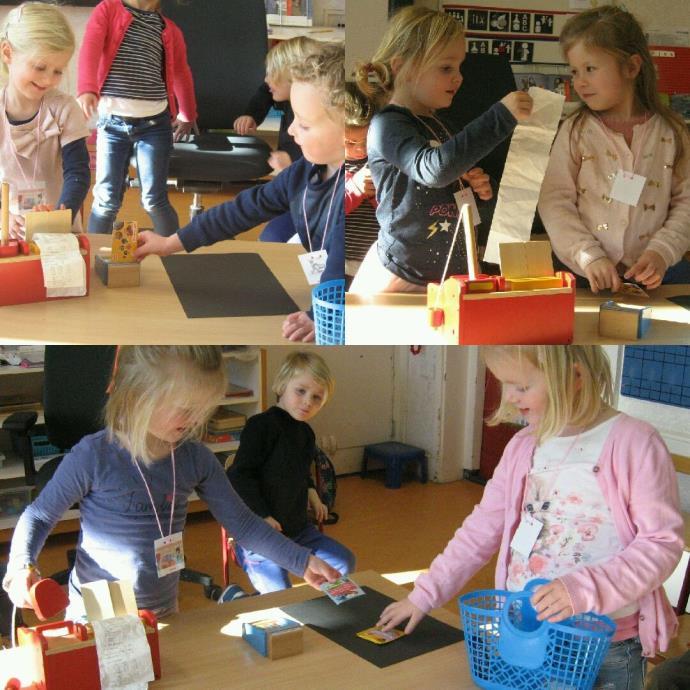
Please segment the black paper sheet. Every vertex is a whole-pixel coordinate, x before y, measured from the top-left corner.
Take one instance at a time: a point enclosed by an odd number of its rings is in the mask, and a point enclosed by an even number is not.
[[[162,258],[163,264],[187,317],[197,318],[284,315],[299,311],[298,307],[259,255],[255,253],[229,253],[223,254],[176,255]]]
[[[464,640],[462,631],[428,616],[421,621],[411,635],[404,636],[388,644],[378,645],[357,637],[357,633],[375,625],[383,609],[395,600],[365,586],[366,595],[358,597],[337,605],[326,596],[287,606],[281,607],[284,612],[355,654],[378,667],[383,668],[455,643]]]
[[[672,297],[667,297],[667,300],[672,302],[686,309],[686,310],[690,310],[690,295],[680,295]]]

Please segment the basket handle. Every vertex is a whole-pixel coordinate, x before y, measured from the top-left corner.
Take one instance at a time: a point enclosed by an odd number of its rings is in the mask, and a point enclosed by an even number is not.
[[[544,579],[534,579],[527,583],[523,591],[510,593],[507,597],[500,617],[498,647],[501,657],[509,664],[530,669],[540,668],[545,662],[548,643],[548,630],[545,625],[546,621],[537,621],[536,612],[530,601],[534,589],[549,582]],[[515,626],[510,619],[509,614],[512,605],[518,601],[522,602],[522,609],[523,617],[529,624],[527,630],[523,630]]]

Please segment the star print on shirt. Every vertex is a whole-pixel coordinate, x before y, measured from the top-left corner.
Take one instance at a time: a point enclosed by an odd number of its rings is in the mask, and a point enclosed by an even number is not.
[[[448,232],[451,226],[451,224],[446,220],[439,223],[435,221],[426,228],[431,232],[427,235],[427,239],[431,238],[437,231]]]

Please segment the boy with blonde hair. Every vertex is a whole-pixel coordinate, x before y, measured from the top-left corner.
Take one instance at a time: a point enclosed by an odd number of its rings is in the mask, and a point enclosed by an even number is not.
[[[315,435],[308,423],[322,408],[334,392],[334,379],[325,361],[315,352],[292,352],[286,357],[275,378],[272,389],[278,398],[276,404],[264,412],[250,418],[242,432],[236,458],[227,473],[231,483],[244,502],[269,525],[299,545],[308,548],[312,554],[345,575],[354,570],[355,556],[345,546],[321,533],[308,519],[307,506],[311,510],[317,522],[325,521],[329,511],[321,501],[310,473],[316,456]],[[288,572],[276,562],[252,550],[239,547],[237,553],[239,563],[247,573],[254,587],[262,594],[291,587]]]
[[[191,223],[170,237],[164,238],[149,232],[141,232],[135,258],[141,259],[150,254],[165,256],[183,250],[190,251],[234,236],[281,214],[289,212],[303,246],[311,254],[325,251],[325,267],[320,276],[320,282],[344,278],[344,213],[343,208],[344,186],[344,112],[345,90],[343,45],[323,43],[300,64],[293,66],[290,97],[295,116],[290,132],[302,148],[303,156],[269,182],[243,191],[232,201],[225,202],[194,218]],[[283,325],[283,336],[293,341],[313,341],[316,336],[311,313],[297,312],[288,316]]]

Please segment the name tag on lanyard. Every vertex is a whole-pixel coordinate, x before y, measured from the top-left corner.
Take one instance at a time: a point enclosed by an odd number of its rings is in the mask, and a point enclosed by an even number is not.
[[[182,532],[177,532],[161,538],[154,540],[154,545],[157,573],[159,578],[183,569],[185,565]]]
[[[325,269],[327,260],[327,251],[322,249],[298,255],[298,258],[309,285],[314,285],[320,283],[322,275]]]
[[[543,527],[543,523],[529,515],[524,515],[510,543],[511,548],[518,553],[528,559]]]
[[[472,189],[468,186],[464,186],[458,191],[454,193],[454,198],[459,211],[464,204],[469,204],[472,213],[473,225],[475,226],[481,224],[481,218],[476,203],[476,199]]]

